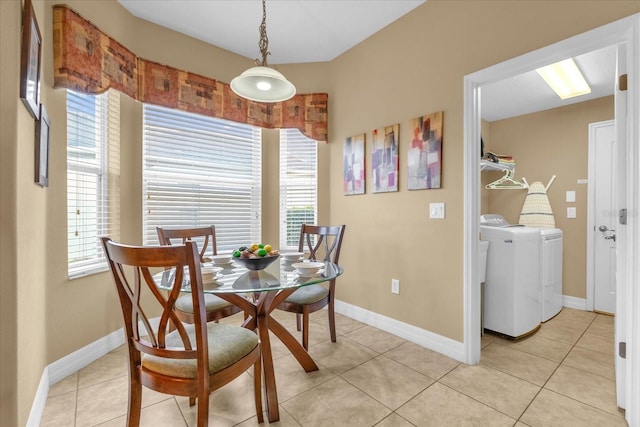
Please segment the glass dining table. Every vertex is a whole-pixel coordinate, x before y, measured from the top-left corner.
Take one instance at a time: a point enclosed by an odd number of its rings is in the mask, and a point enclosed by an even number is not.
[[[284,344],[306,372],[318,370],[318,366],[301,344],[284,326],[271,316],[271,312],[282,302],[297,289],[306,286],[331,281],[343,274],[343,269],[340,265],[325,261],[323,269],[309,277],[303,277],[292,267],[292,262],[281,258],[262,270],[250,270],[234,261],[226,265],[209,267],[208,263],[203,269],[204,273],[213,269],[214,279],[206,279],[203,273],[203,292],[214,294],[244,310],[245,318],[242,327],[257,331],[261,342],[265,392],[269,422],[279,421],[279,413],[277,393],[269,330]],[[172,282],[173,270],[166,270],[153,276],[159,289],[169,290]],[[185,275],[184,291],[189,293],[188,275]]]

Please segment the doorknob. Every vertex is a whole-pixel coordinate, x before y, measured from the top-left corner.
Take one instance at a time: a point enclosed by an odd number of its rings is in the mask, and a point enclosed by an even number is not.
[[[602,226],[598,226],[600,227],[598,228],[600,232],[605,232],[609,230],[607,226],[605,225],[600,225]]]

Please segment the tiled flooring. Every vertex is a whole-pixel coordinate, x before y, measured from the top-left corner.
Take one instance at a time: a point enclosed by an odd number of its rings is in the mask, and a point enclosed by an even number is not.
[[[627,426],[623,416],[616,407],[613,356],[613,318],[566,308],[555,318],[544,324],[536,334],[518,342],[511,342],[486,333],[482,339],[482,362],[476,366],[468,366],[390,334],[337,314],[338,343],[330,343],[325,310],[312,315],[310,339],[310,351],[321,370],[306,374],[277,338],[273,342],[281,420],[275,425],[290,426],[542,426]],[[121,347],[51,387],[41,426],[124,426],[127,402],[126,350]],[[213,426],[252,426],[256,423],[249,375],[245,374],[212,395],[209,424]],[[195,426],[195,407],[189,407],[187,398],[170,396],[143,389],[142,426]],[[293,314],[279,312],[276,317],[291,330],[296,329]]]

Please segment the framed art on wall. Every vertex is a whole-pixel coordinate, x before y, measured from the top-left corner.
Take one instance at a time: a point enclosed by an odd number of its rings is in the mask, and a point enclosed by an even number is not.
[[[343,180],[343,190],[345,195],[351,195],[364,194],[365,190],[365,134],[364,133],[346,138],[343,151],[343,163],[344,167]]]
[[[39,119],[36,123],[35,157],[35,183],[43,187],[48,187],[49,161],[50,122],[44,106],[40,103]]]
[[[41,36],[31,0],[25,0],[23,15],[22,44],[21,49],[21,70],[20,97],[32,116],[37,120],[39,116],[41,55],[42,40]]]
[[[416,118],[411,121],[411,127],[413,131],[413,135],[408,152],[407,162],[408,174],[408,190],[427,189],[434,189],[441,188],[442,158],[443,128],[443,111],[439,112]]]
[[[371,177],[373,182],[372,187],[374,193],[391,192],[398,191],[398,172],[399,160],[398,156],[399,130],[399,123],[391,126],[387,126],[381,129],[374,129],[372,132],[372,152],[371,156],[372,162],[372,173]]]

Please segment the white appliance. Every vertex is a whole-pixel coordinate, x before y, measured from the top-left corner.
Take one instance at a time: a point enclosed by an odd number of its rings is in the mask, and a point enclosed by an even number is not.
[[[485,329],[500,333],[510,337],[517,338],[533,332],[538,328],[541,322],[541,297],[540,274],[541,270],[540,229],[509,224],[500,214],[481,215],[480,227],[482,240],[490,241],[487,259],[484,298],[483,319]]]
[[[563,296],[562,284],[563,264],[563,235],[562,230],[555,228],[550,229],[540,229],[541,265],[542,309],[542,322],[546,322],[560,312],[562,308]]]

